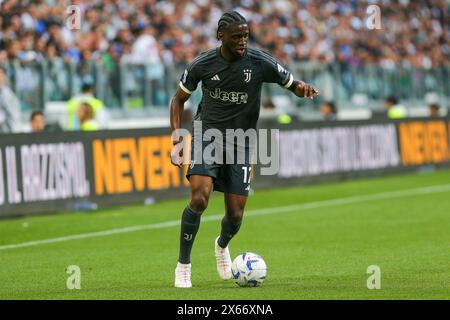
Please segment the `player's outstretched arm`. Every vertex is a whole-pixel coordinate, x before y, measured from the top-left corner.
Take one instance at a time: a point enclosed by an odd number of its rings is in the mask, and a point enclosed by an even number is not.
[[[180,88],[179,87],[171,101],[170,106],[170,123],[172,131],[176,133],[176,130],[181,128],[183,109],[184,111],[184,104],[189,98],[191,96]],[[182,162],[182,151],[178,151],[175,145],[181,142],[182,137],[175,135],[177,134],[172,134],[172,140],[174,147],[171,154],[171,160],[172,164],[177,166],[181,166]]]
[[[319,95],[320,93],[317,88],[310,84],[308,84],[302,81],[296,80],[294,80],[290,87],[288,89],[296,95],[296,96],[301,97],[309,98],[313,99],[314,95]]]

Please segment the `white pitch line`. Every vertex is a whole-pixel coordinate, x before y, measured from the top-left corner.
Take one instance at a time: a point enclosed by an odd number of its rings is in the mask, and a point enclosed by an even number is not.
[[[328,200],[272,208],[251,210],[245,212],[246,217],[252,216],[267,215],[277,213],[283,213],[304,210],[326,207],[351,204],[369,201],[406,197],[416,195],[422,195],[450,191],[450,184],[441,185],[419,188],[372,194],[340,198]],[[27,242],[0,246],[0,250],[4,250],[35,246],[73,240],[90,238],[138,231],[155,229],[159,229],[179,226],[181,220],[172,220],[165,222],[146,225],[142,225],[120,228],[88,233],[78,234],[55,238]],[[217,221],[222,219],[223,214],[217,214],[202,217],[202,221]]]

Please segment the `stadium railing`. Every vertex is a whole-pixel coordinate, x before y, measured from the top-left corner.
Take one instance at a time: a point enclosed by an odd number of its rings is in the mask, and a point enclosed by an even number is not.
[[[21,62],[15,61],[4,66],[11,81],[12,87],[21,101],[23,111],[44,109],[46,102],[59,101],[66,101],[80,90],[85,77],[91,77],[94,81],[97,95],[109,108],[140,109],[146,107],[167,108],[170,98],[176,90],[180,76],[186,66],[185,64],[169,65],[145,65],[125,63],[116,64],[91,61],[77,64],[68,62],[59,57],[52,60]],[[350,104],[354,95],[363,94],[370,100],[380,101],[393,94],[402,100],[424,100],[427,93],[432,92],[445,99],[450,98],[450,66],[417,69],[405,66],[394,66],[387,68],[370,65],[356,65],[335,63],[331,64],[324,64],[305,62],[296,62],[287,66],[297,78],[312,83],[321,89],[323,99]],[[295,98],[284,90],[275,86],[263,85],[263,98],[278,96],[284,97],[294,105],[306,103]],[[200,100],[200,93],[198,89],[190,100],[195,106]]]

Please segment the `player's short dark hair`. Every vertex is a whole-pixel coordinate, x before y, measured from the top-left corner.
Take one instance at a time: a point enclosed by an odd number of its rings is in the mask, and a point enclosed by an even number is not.
[[[332,101],[325,101],[325,103],[324,104],[329,106],[332,113],[335,114],[337,113],[337,108],[334,102]]]
[[[394,105],[398,104],[398,99],[394,96],[391,96],[387,97],[385,101],[393,104]]]
[[[82,80],[81,91],[84,92],[89,91],[95,88],[94,78],[90,75],[85,75]]]
[[[428,105],[429,109],[433,109],[437,111],[441,110],[440,109],[440,105],[437,103],[432,103]]]
[[[218,40],[219,38],[219,32],[222,32],[229,29],[232,25],[241,24],[247,24],[247,22],[245,18],[240,14],[236,11],[231,11],[233,12],[227,12],[222,15],[218,22],[217,37]]]
[[[44,113],[41,111],[35,111],[33,112],[32,112],[30,117],[30,121],[33,121],[36,116],[44,116]]]

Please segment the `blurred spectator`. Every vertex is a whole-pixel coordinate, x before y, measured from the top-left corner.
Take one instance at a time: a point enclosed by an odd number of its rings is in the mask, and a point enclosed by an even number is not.
[[[264,101],[263,106],[264,111],[270,112],[271,111],[275,110],[275,106],[273,102],[270,98],[266,98]]]
[[[293,116],[288,113],[280,111],[280,110],[276,108],[275,104],[273,102],[270,98],[266,98],[263,103],[262,105],[262,109],[260,113],[260,118],[263,119],[267,120],[271,122],[274,120],[278,123],[276,124],[284,125],[291,124],[293,120]]]
[[[435,103],[430,103],[428,107],[429,107],[429,113],[430,117],[439,117],[440,115],[440,108],[439,104]]]
[[[327,101],[323,103],[321,107],[321,115],[322,115],[324,120],[330,121],[337,120],[337,109],[335,103],[331,101]]]
[[[42,132],[44,131],[46,126],[44,113],[40,111],[33,111],[30,117],[31,131],[36,133],[37,132]]]
[[[360,87],[356,75],[362,66],[377,66],[398,77],[400,89],[410,83],[415,87],[435,88],[434,79],[408,73],[411,67],[435,74],[443,82],[448,74],[441,66],[450,66],[450,2],[446,0],[413,1],[379,0],[240,0],[224,1],[200,0],[190,1],[168,0],[79,0],[70,2],[81,7],[81,29],[70,29],[65,23],[68,0],[27,1],[0,0],[0,65],[14,66],[14,87],[25,110],[40,109],[42,101],[36,98],[43,82],[46,97],[52,100],[68,100],[72,88],[78,88],[79,80],[87,74],[101,74],[96,80],[102,88],[102,98],[108,106],[127,104],[127,97],[144,96],[139,105],[166,105],[168,101],[167,88],[172,85],[162,74],[177,74],[201,52],[219,45],[216,39],[217,21],[223,12],[235,9],[248,19],[250,30],[250,45],[270,51],[282,63],[302,62],[328,64],[340,71],[340,83],[346,95],[354,93]],[[377,4],[382,12],[381,30],[370,30],[366,28],[367,6]],[[368,94],[378,97],[379,88],[375,81],[367,79]],[[77,129],[76,108],[69,110],[69,130]],[[138,67],[123,71],[120,63],[147,64],[145,68]],[[105,118],[99,114],[95,103],[91,103],[100,126],[105,127]],[[48,78],[43,81],[38,76],[40,70],[46,70]],[[396,92],[403,98],[410,93],[401,90]],[[49,63],[42,69],[38,68],[43,60]],[[401,75],[395,70],[406,70]],[[69,70],[76,74],[70,78]]]
[[[78,130],[85,131],[94,131],[99,129],[99,126],[97,122],[94,118],[94,110],[90,103],[86,102],[82,102],[79,107],[78,110],[77,114],[79,121],[80,125],[80,129]]]
[[[162,78],[164,73],[164,67],[161,62],[159,46],[155,38],[155,31],[153,27],[148,24],[141,30],[132,47],[131,58],[132,63],[139,64],[145,64],[144,72],[145,86],[152,89],[150,90],[152,97],[147,97],[148,102],[154,104],[162,104],[158,96],[164,95],[156,80]]]
[[[30,120],[27,126],[24,127],[22,131],[25,132],[30,132],[34,133],[41,132],[50,132],[52,133],[63,132],[63,131],[60,125],[56,122],[49,123],[46,118],[45,114],[41,111],[33,111],[30,116]]]
[[[5,70],[0,66],[0,133],[11,133],[19,131],[20,109],[20,102],[14,93],[8,85],[8,79]]]
[[[391,96],[385,99],[385,110],[386,108],[388,118],[393,119],[397,119],[406,118],[407,116],[407,111],[405,107],[399,103],[397,98],[393,96]]]
[[[68,101],[68,115],[67,130],[71,131],[75,130],[80,130],[81,124],[78,116],[78,111],[82,103],[87,103],[91,106],[92,110],[92,115],[95,119],[100,127],[104,127],[106,124],[106,111],[103,102],[95,97],[94,94],[95,90],[93,81],[90,79],[85,79],[82,85],[82,92],[74,97]]]
[[[445,0],[416,1],[408,0],[397,1],[347,0],[301,0],[297,1],[251,0],[215,1],[207,0],[185,1],[174,0],[80,1],[73,2],[81,7],[81,29],[68,29],[64,23],[66,4],[64,0],[30,1],[4,0],[0,2],[0,49],[7,48],[11,60],[32,51],[38,59],[45,57],[49,46],[55,46],[59,56],[68,61],[78,62],[87,59],[98,60],[108,52],[119,62],[128,44],[132,47],[131,55],[135,63],[148,62],[155,65],[146,72],[151,79],[161,71],[157,67],[161,61],[180,64],[190,61],[200,52],[217,45],[215,35],[218,17],[225,11],[235,9],[244,15],[250,23],[251,42],[272,52],[284,62],[308,60],[312,62],[329,63],[337,62],[346,65],[360,66],[365,63],[375,64],[388,69],[401,65],[426,68],[450,64],[450,2]],[[382,15],[382,30],[368,30],[365,24],[367,16],[366,9],[371,4],[379,5]]]
[[[277,115],[276,109],[274,104],[270,98],[265,98],[262,104],[262,109],[260,114],[260,118],[263,119],[276,119]]]

